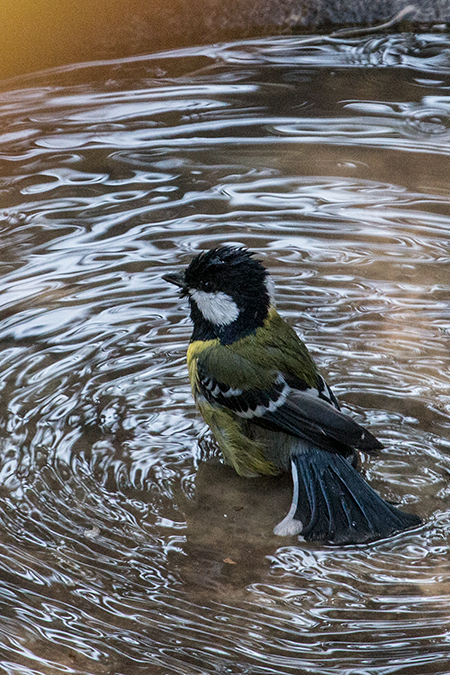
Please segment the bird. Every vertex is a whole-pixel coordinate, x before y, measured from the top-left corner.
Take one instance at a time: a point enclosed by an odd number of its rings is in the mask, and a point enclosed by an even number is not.
[[[418,515],[405,512],[382,498],[356,469],[359,453],[375,454],[384,446],[374,435],[341,410],[337,399],[322,375],[303,341],[277,311],[274,296],[274,283],[268,271],[254,253],[243,246],[223,245],[198,253],[184,270],[163,275],[164,280],[179,287],[179,296],[188,300],[193,329],[187,352],[188,373],[194,399],[224,458],[241,477],[272,476],[291,471],[292,479],[292,503],[286,516],[274,528],[274,534],[282,536],[297,535],[305,541],[319,541],[334,545],[360,544],[387,538],[394,534],[419,525],[422,521]]]

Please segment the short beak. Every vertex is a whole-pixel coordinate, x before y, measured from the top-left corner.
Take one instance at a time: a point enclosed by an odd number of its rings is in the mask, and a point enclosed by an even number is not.
[[[185,284],[185,281],[184,272],[177,272],[168,274],[162,276],[163,279],[168,282],[180,287],[180,288],[184,288]]]

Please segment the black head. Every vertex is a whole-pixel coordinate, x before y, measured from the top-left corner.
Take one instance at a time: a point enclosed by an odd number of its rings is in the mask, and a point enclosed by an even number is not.
[[[220,247],[198,254],[183,273],[165,275],[165,279],[181,287],[181,294],[189,298],[192,319],[194,323],[193,339],[202,339],[219,338],[222,343],[226,344],[253,332],[262,325],[267,315],[271,300],[270,286],[268,273],[260,261],[254,258],[254,254],[243,248],[231,247]]]

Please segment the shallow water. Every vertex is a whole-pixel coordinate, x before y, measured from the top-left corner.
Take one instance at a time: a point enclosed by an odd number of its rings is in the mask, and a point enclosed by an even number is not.
[[[450,42],[446,36],[392,36],[349,41],[276,38],[176,51],[159,55],[62,68],[2,83],[0,148],[1,244],[0,371],[0,669],[13,674],[233,674],[304,673],[364,675],[449,673],[450,644],[449,480],[450,472],[449,236],[450,232]],[[242,480],[219,463],[190,397],[184,356],[191,329],[185,308],[160,275],[187,262],[195,252],[218,243],[242,243],[259,252],[275,277],[280,311],[303,336],[344,406],[386,444],[379,458],[362,461],[368,480],[386,497],[425,517],[424,527],[371,546],[336,548],[277,538],[270,533],[290,503],[290,480]]]

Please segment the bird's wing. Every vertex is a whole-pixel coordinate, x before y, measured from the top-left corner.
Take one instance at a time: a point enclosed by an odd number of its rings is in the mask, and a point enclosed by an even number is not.
[[[224,358],[215,357],[213,353],[207,351],[199,355],[197,363],[198,388],[200,393],[209,403],[219,405],[229,410],[242,419],[246,419],[260,426],[287,433],[293,436],[308,440],[318,447],[329,451],[347,454],[351,448],[369,451],[381,448],[382,444],[369,432],[334,406],[336,400],[322,378],[318,376],[317,387],[311,387],[303,380],[275,369],[260,366],[229,350]]]
[[[313,441],[318,447],[337,452],[345,452],[345,448],[352,448],[369,452],[383,447],[381,443],[367,430],[329,403],[318,397],[315,389],[309,389],[302,391],[291,389],[286,398],[285,402],[275,410],[264,413],[263,418],[291,435],[306,438]]]

